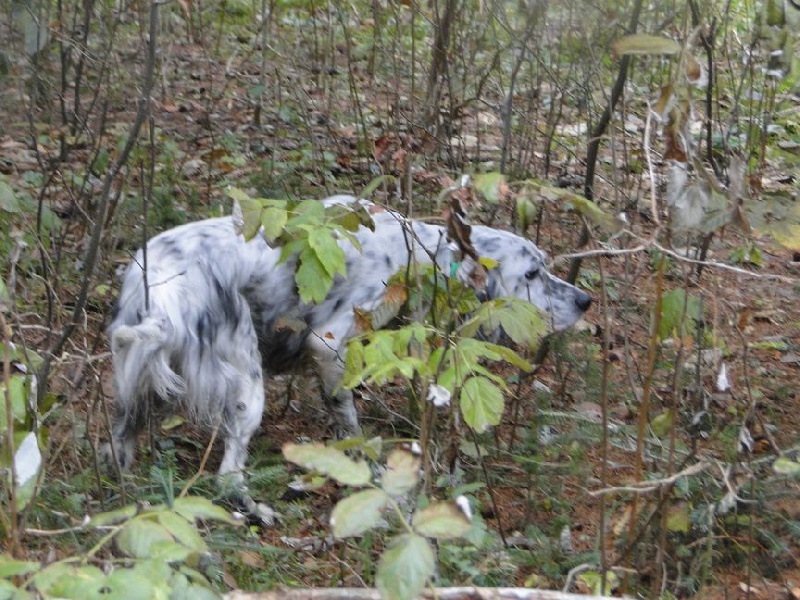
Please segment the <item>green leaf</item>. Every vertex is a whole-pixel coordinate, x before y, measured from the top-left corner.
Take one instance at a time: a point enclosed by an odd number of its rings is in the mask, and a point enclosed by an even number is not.
[[[800,462],[791,459],[785,456],[781,456],[776,459],[773,464],[773,469],[776,474],[791,477],[800,477]]]
[[[287,225],[287,229],[294,233],[304,225],[308,225],[315,227],[322,225],[325,219],[325,206],[319,200],[305,200],[297,204],[291,212],[292,214]]]
[[[4,280],[0,277],[0,312],[4,312],[8,310],[11,299],[10,295],[8,291],[7,286]]]
[[[232,524],[236,523],[228,511],[221,507],[216,505],[210,500],[206,498],[197,496],[186,496],[174,500],[173,507],[175,511],[189,521],[196,519],[213,520]]]
[[[16,213],[20,211],[20,205],[15,193],[9,184],[8,184],[4,175],[0,174],[0,210],[9,213]]]
[[[390,174],[385,174],[373,178],[361,192],[358,197],[367,198],[376,190],[381,186],[385,184],[390,184],[394,182],[396,178]]]
[[[106,576],[101,569],[92,565],[77,566],[70,564],[57,562],[50,565],[34,575],[33,580],[39,592],[46,597],[63,598],[81,600],[88,598],[99,598],[103,587],[106,581]]]
[[[8,382],[8,389],[5,382],[0,381],[0,398],[5,399],[7,388],[10,401],[12,416],[16,424],[24,425],[27,414],[26,407],[28,383],[28,376],[20,374],[13,374]],[[3,402],[3,408],[0,412],[0,431],[5,432],[8,426],[7,419],[7,412],[5,408],[5,402]]]
[[[23,363],[31,369],[35,371],[39,370],[43,362],[43,358],[31,349],[25,349],[13,344],[9,349],[9,355],[11,360],[15,360]],[[5,344],[0,341],[0,361],[4,355],[5,357]]]
[[[395,448],[388,454],[386,465],[386,470],[381,479],[382,488],[391,496],[398,496],[407,493],[417,484],[419,480],[421,461],[420,457],[405,449],[399,448]]]
[[[486,331],[495,331],[502,328],[515,343],[529,347],[536,347],[543,336],[549,332],[548,320],[544,317],[542,311],[529,302],[515,298],[503,298],[484,303],[477,309],[472,317],[460,327],[462,336],[475,337],[481,328]],[[513,359],[509,362],[516,364],[517,360]]]
[[[681,49],[680,44],[673,40],[665,37],[642,34],[635,34],[620,38],[612,43],[612,50],[617,55],[671,55],[678,54]]]
[[[516,199],[516,205],[517,219],[521,230],[525,231],[534,223],[535,223],[539,213],[539,208],[534,199],[527,194],[520,193]]]
[[[6,555],[0,555],[0,578],[7,578],[26,574],[34,572],[40,569],[42,565],[38,562],[30,561],[22,561],[13,559]]]
[[[682,502],[669,507],[667,511],[666,525],[667,531],[678,533],[688,533],[690,526],[690,517],[689,504]]]
[[[177,541],[198,554],[208,550],[207,546],[205,542],[194,525],[192,518],[191,522],[182,516],[167,510],[157,513],[158,521]]]
[[[494,361],[504,360],[517,367],[526,371],[531,371],[531,365],[525,360],[509,348],[481,340],[470,338],[463,338],[458,340],[455,348],[455,352],[463,362],[462,366],[464,370],[473,371],[477,370],[480,366],[479,361],[483,359]]]
[[[383,600],[412,600],[418,597],[427,582],[433,574],[435,569],[435,560],[433,550],[430,544],[424,537],[414,534],[405,534],[393,539],[381,557],[378,567],[375,580]]]
[[[310,470],[319,472],[334,479],[343,485],[358,486],[363,486],[369,483],[371,478],[371,472],[366,462],[362,460],[356,461],[348,457],[341,451],[318,443],[302,444],[286,443],[283,447],[284,457],[289,461]]]
[[[604,587],[606,595],[616,588],[619,584],[619,577],[611,570],[606,571],[605,578],[605,586],[603,586],[603,579],[600,573],[594,570],[590,570],[580,574],[578,578],[583,582],[585,586],[591,590],[594,595],[600,595]]]
[[[620,231],[625,224],[612,215],[607,213],[594,202],[589,200],[583,196],[571,193],[565,193],[561,198],[571,204],[575,209],[579,213],[606,233],[612,235]]]
[[[692,334],[696,331],[694,323],[702,319],[702,306],[699,297],[688,295],[683,288],[677,288],[663,294],[661,304],[662,312],[659,330],[659,339],[665,339],[674,335],[681,337]]]
[[[748,204],[748,217],[751,223],[758,233],[769,235],[779,244],[790,250],[800,251],[800,205],[792,194],[765,194],[763,201],[758,203],[754,202]]]
[[[268,206],[264,208],[259,221],[260,226],[263,226],[265,239],[271,244],[274,244],[280,236],[284,233],[284,229],[288,221],[289,216],[285,207]]]
[[[183,544],[172,541],[156,541],[150,547],[150,557],[168,563],[181,563],[186,561],[191,557],[196,557],[199,553]]]
[[[11,582],[4,579],[0,579],[0,600],[25,600],[29,599],[33,600],[32,594],[26,590],[21,590],[18,588]]]
[[[332,278],[337,274],[346,275],[345,258],[344,252],[337,242],[333,235],[331,230],[327,228],[316,228],[309,232],[308,241],[310,248],[314,250],[318,259],[323,266],[328,275]]]
[[[261,216],[263,208],[263,204],[260,200],[252,198],[242,190],[234,187],[228,188],[228,194],[233,200],[239,204],[242,214],[242,233],[246,240],[250,240],[257,234],[261,224]]]
[[[415,512],[412,521],[412,525],[417,532],[425,536],[440,539],[451,539],[464,536],[469,530],[472,523],[454,501],[435,503]]]
[[[137,516],[127,524],[116,538],[117,546],[130,557],[143,559],[151,557],[151,548],[154,543],[163,541],[172,542],[173,538],[165,527],[154,521],[151,514]]]
[[[109,574],[105,581],[106,589],[101,597],[111,600],[115,599],[138,600],[147,600],[155,597],[154,591],[157,581],[150,578],[146,572],[133,568],[117,568]]]
[[[488,172],[490,173],[477,174],[472,177],[473,186],[485,199],[490,205],[498,204],[505,197],[508,192],[508,186],[506,180],[505,175],[499,172]]]
[[[373,527],[378,523],[386,506],[389,501],[389,497],[386,492],[380,489],[368,489],[356,493],[338,502],[333,511],[330,520],[334,536],[341,538],[356,536]]]
[[[307,304],[312,303],[320,304],[324,301],[332,286],[333,282],[333,278],[319,259],[316,253],[308,247],[301,252],[299,260],[299,266],[296,272],[295,279],[298,286],[298,292],[302,301]]]
[[[471,377],[464,384],[461,390],[460,403],[462,413],[467,424],[478,433],[484,432],[488,427],[497,425],[500,421],[504,407],[504,401],[502,391],[488,379],[484,377]]]
[[[653,432],[657,437],[662,438],[668,435],[673,426],[674,420],[674,414],[670,409],[652,418],[650,425]]]
[[[138,508],[134,505],[129,505],[122,508],[111,511],[96,514],[90,519],[88,526],[91,527],[105,527],[126,521],[130,519],[136,515]]]
[[[348,343],[345,359],[345,366],[341,384],[345,389],[351,389],[363,384],[362,372],[364,368],[364,347],[360,338],[352,338]]]

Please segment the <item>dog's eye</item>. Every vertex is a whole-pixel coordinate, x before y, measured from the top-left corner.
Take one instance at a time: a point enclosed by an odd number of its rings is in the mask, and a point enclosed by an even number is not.
[[[532,280],[539,274],[540,268],[535,268],[537,269],[532,269],[526,272],[524,276],[526,280]]]

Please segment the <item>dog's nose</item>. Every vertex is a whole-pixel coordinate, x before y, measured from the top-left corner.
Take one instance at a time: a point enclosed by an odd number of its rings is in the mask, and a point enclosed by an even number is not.
[[[588,294],[584,292],[580,291],[575,300],[575,304],[582,313],[588,310],[592,302],[592,297]]]

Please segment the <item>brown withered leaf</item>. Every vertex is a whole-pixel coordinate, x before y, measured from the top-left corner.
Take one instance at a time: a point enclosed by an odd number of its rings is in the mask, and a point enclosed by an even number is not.
[[[373,156],[375,160],[380,161],[382,157],[390,147],[393,147],[400,142],[395,136],[387,135],[381,135],[374,141]]]
[[[472,258],[477,262],[479,257],[471,241],[471,227],[467,221],[466,214],[460,198],[453,194],[451,197],[447,218],[448,240],[457,244],[462,256],[468,256]]]
[[[357,333],[366,333],[374,330],[372,323],[372,316],[370,312],[354,306],[353,313],[354,311],[354,319]]]
[[[690,84],[698,84],[704,80],[704,71],[701,65],[691,54],[687,54],[685,58],[686,60],[686,76]]]
[[[368,311],[358,307],[354,308],[354,315],[356,323],[356,330],[360,333],[377,330],[383,328],[398,316],[408,297],[406,287],[402,284],[396,283],[388,286],[384,294],[382,302],[372,311]]]

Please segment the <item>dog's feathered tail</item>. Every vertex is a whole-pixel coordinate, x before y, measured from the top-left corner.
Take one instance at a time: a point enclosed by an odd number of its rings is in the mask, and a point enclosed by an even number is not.
[[[115,328],[111,335],[112,349],[114,356],[115,380],[117,387],[117,402],[121,409],[129,410],[138,396],[151,394],[163,399],[183,396],[186,390],[186,382],[170,366],[167,343],[170,338],[169,325],[164,320],[153,317],[146,317],[141,323],[134,325],[121,325]]]

